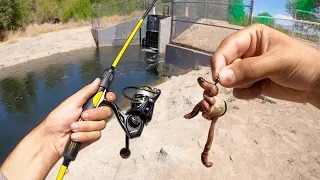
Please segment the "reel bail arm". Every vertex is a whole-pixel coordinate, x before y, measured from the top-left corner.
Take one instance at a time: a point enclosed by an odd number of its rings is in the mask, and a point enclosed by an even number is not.
[[[119,123],[124,131],[126,135],[125,144],[125,148],[122,148],[120,152],[120,156],[125,159],[130,157],[131,153],[129,147],[129,140],[135,138],[139,137],[142,133],[144,126],[148,124],[151,121],[153,113],[155,103],[161,93],[160,89],[155,88],[151,88],[147,86],[140,87],[130,87],[124,88],[122,92],[123,92],[124,96],[131,100],[131,108],[124,114],[119,107],[113,102],[106,104],[111,107],[115,114],[117,118]],[[133,97],[128,97],[125,92],[126,89],[137,89]]]

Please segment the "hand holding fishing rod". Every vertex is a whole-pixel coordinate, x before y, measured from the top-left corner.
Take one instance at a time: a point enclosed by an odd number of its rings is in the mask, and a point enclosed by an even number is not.
[[[157,90],[153,91],[152,89],[145,91],[150,91],[148,95],[153,96],[149,99],[147,96],[143,97],[151,101],[143,102],[139,100],[139,94],[136,100],[140,102],[140,106],[132,106],[132,109],[125,114],[121,112],[119,108],[113,103],[109,104],[116,113],[119,122],[126,133],[126,146],[127,144],[125,151],[122,152],[126,154],[125,156],[128,157],[128,151],[129,153],[128,144],[128,137],[132,138],[140,136],[143,126],[143,122],[145,121],[150,121],[150,111],[152,116],[153,105],[155,101],[161,93]],[[106,69],[103,73],[101,77],[101,81],[100,86],[96,94],[91,97],[83,106],[83,110],[87,110],[97,108],[105,99],[105,95],[108,91],[114,77],[114,71],[125,51],[135,35],[143,23],[145,18],[149,13],[152,8],[155,4],[157,0],[154,0],[142,17],[139,21],[130,35],[109,69]],[[81,144],[70,139],[67,144],[63,153],[64,160],[62,165],[57,176],[57,180],[63,179],[65,173],[70,162],[75,160],[80,148]],[[129,122],[136,124],[128,127],[127,125]],[[148,112],[141,113],[141,110],[145,110],[146,107]],[[134,133],[138,127],[140,134]],[[142,115],[142,121],[137,118]],[[78,121],[83,121],[80,117]],[[132,127],[133,129],[128,128]]]

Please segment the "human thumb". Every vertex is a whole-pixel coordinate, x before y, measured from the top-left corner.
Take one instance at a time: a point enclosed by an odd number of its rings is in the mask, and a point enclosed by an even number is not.
[[[229,65],[223,68],[219,73],[219,77],[221,85],[228,88],[238,88],[249,87],[254,84],[254,83],[266,78],[275,72],[279,70],[280,66],[275,66],[276,63],[272,62],[269,58],[263,56],[259,56],[257,57],[253,57],[242,59],[238,61],[236,61]]]
[[[96,93],[99,87],[100,81],[99,77],[98,79],[97,77],[93,82],[85,86],[81,89],[71,96],[69,97],[67,101],[72,102],[80,106],[82,106],[90,97]]]

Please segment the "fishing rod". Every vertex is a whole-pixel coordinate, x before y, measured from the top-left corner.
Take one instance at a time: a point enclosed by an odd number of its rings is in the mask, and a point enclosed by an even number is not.
[[[105,96],[109,89],[114,77],[114,71],[119,62],[126,50],[128,46],[143,23],[145,19],[157,1],[158,0],[153,0],[153,1],[146,11],[142,17],[138,22],[128,38],[120,51],[116,57],[113,63],[110,68],[106,69],[101,76],[101,81],[100,86],[97,92],[91,97],[89,99],[83,106],[83,110],[87,110],[97,108],[101,103],[101,102],[105,101]],[[80,142],[76,142],[72,140],[71,141],[71,137],[65,147],[63,154],[64,159],[57,176],[56,180],[62,180],[68,167],[70,163],[70,162],[75,160],[80,148],[81,144]],[[80,117],[78,121],[83,121]]]

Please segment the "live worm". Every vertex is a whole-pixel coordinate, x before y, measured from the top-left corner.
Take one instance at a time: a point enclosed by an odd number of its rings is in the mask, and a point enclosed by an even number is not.
[[[211,121],[211,124],[209,130],[206,144],[202,153],[201,154],[201,160],[203,164],[207,167],[211,167],[213,165],[212,162],[209,162],[208,157],[209,153],[214,137],[214,133],[215,125],[219,117],[223,116],[226,112],[227,108],[227,105],[225,101],[220,99],[212,97],[218,94],[218,87],[215,85],[219,82],[219,78],[215,82],[215,84],[211,83],[210,83],[203,78],[199,76],[198,81],[199,85],[204,89],[204,99],[199,102],[193,109],[192,111],[184,116],[184,118],[189,119],[193,118],[194,117],[200,112],[202,112],[202,116],[206,119]],[[207,92],[209,91],[210,93]]]

